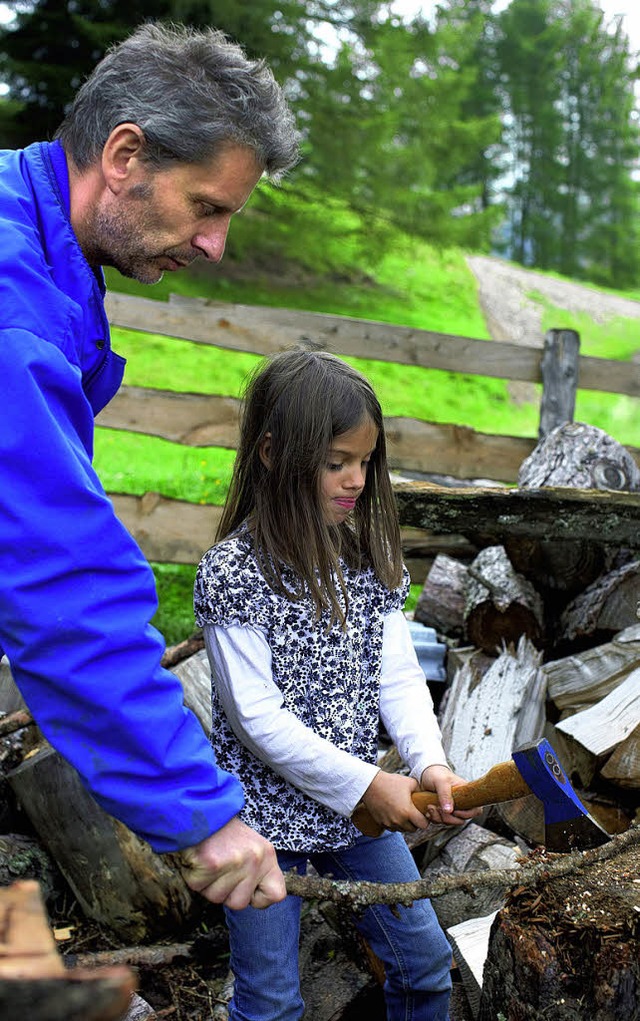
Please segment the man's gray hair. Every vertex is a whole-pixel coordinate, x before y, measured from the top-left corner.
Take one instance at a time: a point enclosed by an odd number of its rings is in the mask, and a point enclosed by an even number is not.
[[[242,48],[216,29],[195,30],[183,26],[145,23],[123,41],[110,49],[81,87],[56,135],[80,171],[88,169],[100,156],[108,136],[119,123],[133,122],[143,130],[145,138],[144,157],[158,168],[174,162],[197,163],[213,158],[226,141],[247,146],[254,151],[259,164],[274,179],[297,163],[299,152],[299,135],[282,90],[264,60],[249,60]]]

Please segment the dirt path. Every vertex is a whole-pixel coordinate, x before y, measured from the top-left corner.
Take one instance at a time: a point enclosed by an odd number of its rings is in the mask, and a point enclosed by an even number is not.
[[[480,300],[492,339],[533,346],[543,346],[543,332],[541,323],[542,307],[527,295],[536,290],[555,305],[570,312],[584,312],[600,323],[617,316],[640,319],[640,301],[605,294],[585,285],[556,279],[534,271],[521,268],[497,258],[482,256],[467,256],[467,263],[478,281]]]

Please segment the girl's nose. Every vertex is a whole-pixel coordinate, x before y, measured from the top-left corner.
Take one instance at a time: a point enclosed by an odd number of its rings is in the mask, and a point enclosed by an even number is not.
[[[364,488],[366,474],[366,470],[361,465],[353,468],[350,472],[347,481],[348,489],[360,489]]]

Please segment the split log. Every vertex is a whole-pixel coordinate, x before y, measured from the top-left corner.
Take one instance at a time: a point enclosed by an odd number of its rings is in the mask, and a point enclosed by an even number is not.
[[[640,624],[636,623],[616,634],[611,641],[544,664],[542,670],[546,678],[548,696],[559,710],[576,712],[599,701],[615,689],[630,672],[640,667]]]
[[[483,776],[493,765],[510,759],[514,749],[542,737],[545,724],[545,678],[540,668],[541,654],[527,638],[521,638],[516,648],[505,649],[480,678],[474,670],[472,659],[458,671],[452,682],[440,723],[445,750],[449,761],[456,773],[470,780]],[[544,814],[540,801],[532,795],[490,808],[487,819],[495,818],[531,844],[544,843]]]
[[[467,570],[466,598],[464,612],[464,626],[466,637],[470,643],[488,653],[496,652],[505,644],[518,642],[525,635],[536,647],[541,647],[544,628],[544,610],[541,598],[528,580],[514,571],[503,546],[489,546],[482,550]]]
[[[514,745],[536,740],[542,735],[545,715],[545,692],[540,668],[541,654],[527,638],[521,638],[516,648],[507,648],[493,661],[480,679],[474,671],[472,661],[461,668],[453,679],[440,723],[445,751],[454,771],[471,780],[483,775],[493,766],[511,757]]]
[[[582,423],[566,422],[549,432],[522,463],[517,482],[521,490],[563,486],[586,490],[640,491],[640,470],[628,450],[600,429]],[[505,546],[515,570],[522,573],[544,592],[558,592],[568,599],[578,594],[610,566],[608,559],[612,554],[603,542],[596,539],[599,533],[595,531],[591,537],[577,539],[568,532],[565,540],[512,536],[505,541]]]
[[[608,695],[595,704],[556,723],[556,730],[570,737],[593,757],[594,763],[588,771],[588,776],[595,772],[596,763],[600,762],[633,733],[640,724],[640,667],[633,671]],[[582,783],[588,783],[586,776],[581,776]]]
[[[464,535],[476,542],[481,535],[480,545],[504,543],[508,536],[526,536],[543,539],[580,540],[593,541],[594,535],[609,546],[624,546],[636,550],[640,549],[640,534],[637,525],[640,508],[640,494],[635,492],[618,492],[603,490],[581,490],[564,486],[532,490],[503,487],[444,487],[421,481],[409,481],[393,486],[402,526]]]
[[[438,555],[434,560],[417,601],[414,613],[414,619],[450,637],[462,637],[464,630],[464,612],[468,574],[466,566],[450,556]]]
[[[592,645],[611,638],[613,634],[637,624],[638,618],[637,610],[640,603],[640,561],[632,561],[600,577],[567,605],[560,619],[558,633],[559,643],[586,642]]]
[[[64,964],[58,952],[47,918],[39,886],[35,880],[22,880],[0,889],[0,979],[15,978],[42,978],[61,977],[65,972]]]
[[[81,969],[67,971],[57,951],[37,882],[28,880],[0,889],[0,1016],[11,1019],[23,1017],[31,1021],[121,1021],[126,1017],[134,991],[135,981],[132,972],[126,967],[109,968],[93,972]]]
[[[427,575],[438,556],[448,556],[468,563],[477,553],[478,549],[463,536],[437,534],[421,529],[401,528],[401,544],[403,559],[409,573],[412,584],[423,586]],[[408,481],[407,477],[392,476],[392,482]]]
[[[605,764],[600,774],[607,780],[614,784],[623,788],[636,789],[640,788],[640,724],[632,732],[624,741],[620,743]]]
[[[195,714],[208,737],[211,727],[211,674],[206,650],[202,649],[173,665],[169,668],[180,679],[184,693],[184,704]]]
[[[48,745],[8,774],[9,783],[47,851],[56,863],[87,917],[102,923],[124,939],[141,941],[174,932],[195,921],[199,905],[170,856],[158,855],[123,824],[104,812],[82,785],[76,770]]]
[[[478,682],[495,661],[495,654],[489,655],[471,645],[449,648],[446,659],[447,681],[450,686],[458,671],[464,667],[471,672]],[[445,694],[442,704],[443,711],[449,695],[450,688]]]
[[[640,491],[640,470],[630,453],[608,434],[596,427],[579,422],[568,422],[552,430],[522,463],[518,477],[518,485],[523,488],[532,489],[570,485],[575,488],[635,492]]]
[[[522,884],[513,891],[506,907],[499,911],[492,928],[483,976],[479,1021],[492,1021],[501,1016],[507,1021],[615,1021],[640,1019],[640,939],[637,877],[640,872],[640,859],[637,844],[604,862],[585,867],[579,875],[542,879],[533,886]]]
[[[491,929],[498,910],[484,916],[469,918],[446,930],[446,934],[452,947],[456,964],[460,972],[467,996],[467,999],[473,1018],[479,1014],[484,965],[488,950]]]

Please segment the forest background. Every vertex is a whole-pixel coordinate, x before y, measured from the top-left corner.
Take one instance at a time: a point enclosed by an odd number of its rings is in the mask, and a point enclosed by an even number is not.
[[[520,264],[640,298],[640,124],[637,95],[640,67],[620,17],[607,18],[595,0],[513,0],[506,6],[487,0],[442,0],[429,15],[399,15],[395,4],[364,0],[20,0],[3,5],[13,16],[0,31],[0,147],[17,147],[52,137],[75,91],[108,47],[147,19],[218,26],[253,55],[266,58],[286,90],[302,133],[302,160],[279,186],[262,181],[242,215],[235,218],[222,265],[194,267],[149,290],[108,270],[108,287],[162,299],[171,291],[220,300],[331,312],[488,339],[475,281],[463,258],[468,252],[497,254]],[[359,363],[379,391],[385,413],[458,423],[514,435],[536,435],[537,407],[512,402],[502,380],[471,380],[443,373]],[[147,489],[208,504],[223,501],[233,461],[233,451],[187,449],[148,438],[99,428],[96,439],[96,468],[109,491],[144,493]],[[255,357],[116,330],[113,346],[129,359],[125,383],[237,395]],[[161,603],[156,623],[170,644],[190,634],[192,568],[153,564]],[[548,309],[549,325],[578,328],[583,353],[631,359],[636,351],[635,324],[558,321],[556,310]],[[640,445],[640,430],[630,399],[604,397],[583,419],[606,430],[621,442]]]

